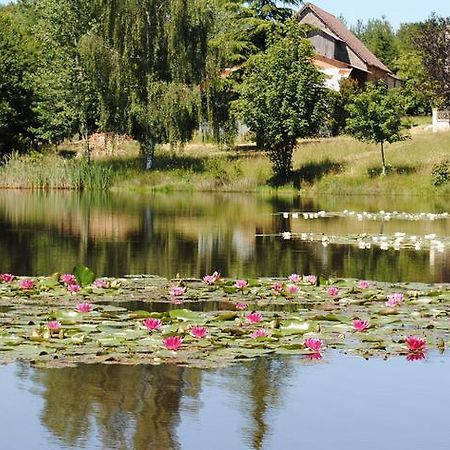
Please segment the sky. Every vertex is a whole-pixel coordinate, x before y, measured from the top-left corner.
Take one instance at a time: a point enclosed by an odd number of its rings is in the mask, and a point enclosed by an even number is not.
[[[422,21],[427,19],[433,11],[440,16],[450,17],[450,0],[346,0],[313,0],[310,2],[336,16],[342,15],[345,19],[348,25],[355,25],[358,19],[366,20],[373,18],[381,18],[384,14],[394,28],[398,28],[401,23]]]
[[[429,17],[432,12],[445,17],[450,16],[450,0],[313,0],[312,2],[321,8],[336,16],[342,15],[345,18],[348,25],[355,25],[358,19],[366,20],[372,18],[379,18],[384,15],[396,29],[401,23],[408,22],[422,21]],[[0,4],[7,4],[8,0],[0,0]]]

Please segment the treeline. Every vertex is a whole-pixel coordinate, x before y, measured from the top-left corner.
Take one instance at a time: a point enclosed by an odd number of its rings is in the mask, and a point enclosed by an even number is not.
[[[269,127],[281,146],[290,153],[297,137],[323,132],[323,120],[327,121],[329,130],[336,134],[345,129],[348,112],[346,106],[357,93],[353,86],[344,87],[339,94],[325,92],[320,86],[320,77],[312,65],[312,52],[301,29],[295,30],[295,20],[290,20],[299,1],[252,0],[22,0],[0,9],[0,154],[57,144],[78,134],[85,144],[86,156],[89,157],[89,135],[96,132],[130,135],[139,142],[148,168],[152,167],[154,146],[162,142],[180,146],[191,139],[193,132],[199,128],[219,142],[233,140],[238,117],[253,125],[259,143],[270,145],[273,140],[268,131]],[[404,80],[398,100],[405,114],[428,114],[433,103],[450,104],[449,61],[449,20],[433,16],[424,23],[402,25],[396,33],[385,18],[357,24],[354,31],[372,50]],[[269,83],[274,95],[291,99],[302,113],[293,119],[288,104],[279,116],[278,124],[270,122],[277,114],[268,112],[265,123],[256,109],[258,102],[268,104],[255,83]],[[292,68],[303,74],[300,84],[289,78]],[[300,47],[287,58],[288,42]],[[281,73],[288,81],[281,87],[277,81]],[[282,163],[283,171],[289,170],[290,161]],[[277,57],[285,64],[280,68]]]

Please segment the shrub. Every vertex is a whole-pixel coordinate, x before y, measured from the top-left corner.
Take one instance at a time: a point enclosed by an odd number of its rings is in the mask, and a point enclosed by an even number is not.
[[[448,183],[450,180],[450,161],[446,160],[433,165],[431,174],[433,186],[439,186]]]

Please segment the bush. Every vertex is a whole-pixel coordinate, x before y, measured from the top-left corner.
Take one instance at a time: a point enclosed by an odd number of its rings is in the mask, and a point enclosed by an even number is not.
[[[446,160],[436,164],[432,168],[431,177],[432,175],[432,182],[434,186],[439,186],[448,183],[450,180],[450,161]]]

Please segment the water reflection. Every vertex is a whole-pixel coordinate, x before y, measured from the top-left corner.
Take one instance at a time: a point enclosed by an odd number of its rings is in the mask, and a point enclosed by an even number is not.
[[[450,359],[435,354],[411,364],[404,357],[385,361],[377,359],[367,361],[327,352],[322,361],[304,364],[297,358],[263,358],[219,370],[200,370],[173,366],[135,367],[96,365],[62,369],[35,369],[25,366],[8,366],[0,369],[0,389],[4,410],[8,412],[0,438],[0,447],[10,450],[27,448],[70,449],[184,449],[235,449],[246,450],[316,448],[344,448],[353,449],[406,448],[413,450],[449,448],[450,442],[445,421],[449,412],[450,390],[447,386]],[[432,433],[417,433],[417,422],[410,417],[420,417],[421,430],[433,429]],[[29,433],[19,433],[24,419],[31,428]],[[39,417],[40,425],[32,418]]]
[[[422,200],[354,197],[309,199],[262,197],[253,195],[185,194],[132,195],[103,193],[99,195],[64,192],[46,192],[0,191],[0,270],[29,275],[47,274],[57,271],[70,271],[75,264],[82,263],[94,268],[98,274],[116,276],[132,273],[151,273],[171,277],[177,275],[199,277],[216,269],[230,277],[282,276],[293,272],[330,275],[393,281],[450,281],[450,252],[442,253],[407,249],[382,251],[378,247],[366,250],[344,245],[330,245],[325,248],[319,243],[304,242],[300,240],[285,241],[277,237],[255,236],[261,234],[279,233],[283,231],[340,234],[371,232],[450,235],[450,220],[422,221],[359,222],[354,218],[333,217],[309,221],[273,214],[280,211],[307,211],[316,210],[341,211],[345,209],[376,211],[380,209],[416,212],[440,212],[450,210],[450,201],[439,200],[434,203]]]

